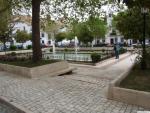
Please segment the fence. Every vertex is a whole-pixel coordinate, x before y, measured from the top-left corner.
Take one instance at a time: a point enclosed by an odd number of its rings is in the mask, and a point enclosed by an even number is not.
[[[74,53],[70,54],[66,53],[61,54],[57,54],[45,53],[44,55],[43,53],[43,58],[46,59],[58,59],[56,60],[60,59],[58,60],[64,60],[77,61],[88,61],[86,62],[92,61],[90,55],[91,54],[72,54]]]

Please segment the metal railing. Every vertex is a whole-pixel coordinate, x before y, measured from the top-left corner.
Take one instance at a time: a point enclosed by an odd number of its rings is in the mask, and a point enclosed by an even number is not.
[[[76,61],[92,61],[91,58],[90,54],[80,55],[82,54],[77,54],[77,55],[72,53],[71,55],[71,53],[67,54],[69,53],[57,54],[45,53],[44,55],[43,53],[43,58],[46,59],[54,59],[59,60],[57,59],[62,60]]]

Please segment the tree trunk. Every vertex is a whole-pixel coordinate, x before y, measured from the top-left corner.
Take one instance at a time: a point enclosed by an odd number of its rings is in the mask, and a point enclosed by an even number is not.
[[[33,61],[33,62],[37,62],[42,59],[42,53],[40,41],[40,6],[41,0],[32,0],[32,37],[33,51],[33,59],[32,57]]]
[[[146,27],[145,29],[146,25],[146,14],[145,13],[143,17],[144,19],[143,33],[143,41],[142,39],[143,42],[142,47],[143,49],[142,54],[142,58],[141,67],[143,70],[147,69],[146,56],[146,47],[145,42],[146,38],[145,40],[146,34]]]

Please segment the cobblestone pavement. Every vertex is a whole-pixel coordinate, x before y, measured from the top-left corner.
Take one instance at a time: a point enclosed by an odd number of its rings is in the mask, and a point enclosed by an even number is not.
[[[4,104],[5,103],[0,103],[0,113],[19,113],[19,112],[15,110],[11,107]]]
[[[138,110],[145,110],[141,107],[140,107],[110,100],[107,100],[105,96],[105,90],[106,90],[109,83],[128,68],[129,67],[130,67],[133,62],[133,58],[130,57],[120,62],[105,69],[98,69],[83,67],[75,67],[77,68],[73,73],[73,74],[63,76],[51,77],[43,77],[36,79],[29,79],[13,75],[8,73],[2,72],[0,72],[0,95],[29,110],[33,112],[34,113],[137,113]],[[6,113],[16,113],[14,112],[3,112]]]

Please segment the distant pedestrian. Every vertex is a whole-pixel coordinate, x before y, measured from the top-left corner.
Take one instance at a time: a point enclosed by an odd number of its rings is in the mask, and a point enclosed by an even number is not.
[[[119,59],[119,53],[120,47],[118,43],[114,45],[114,47],[115,55],[116,59]]]

